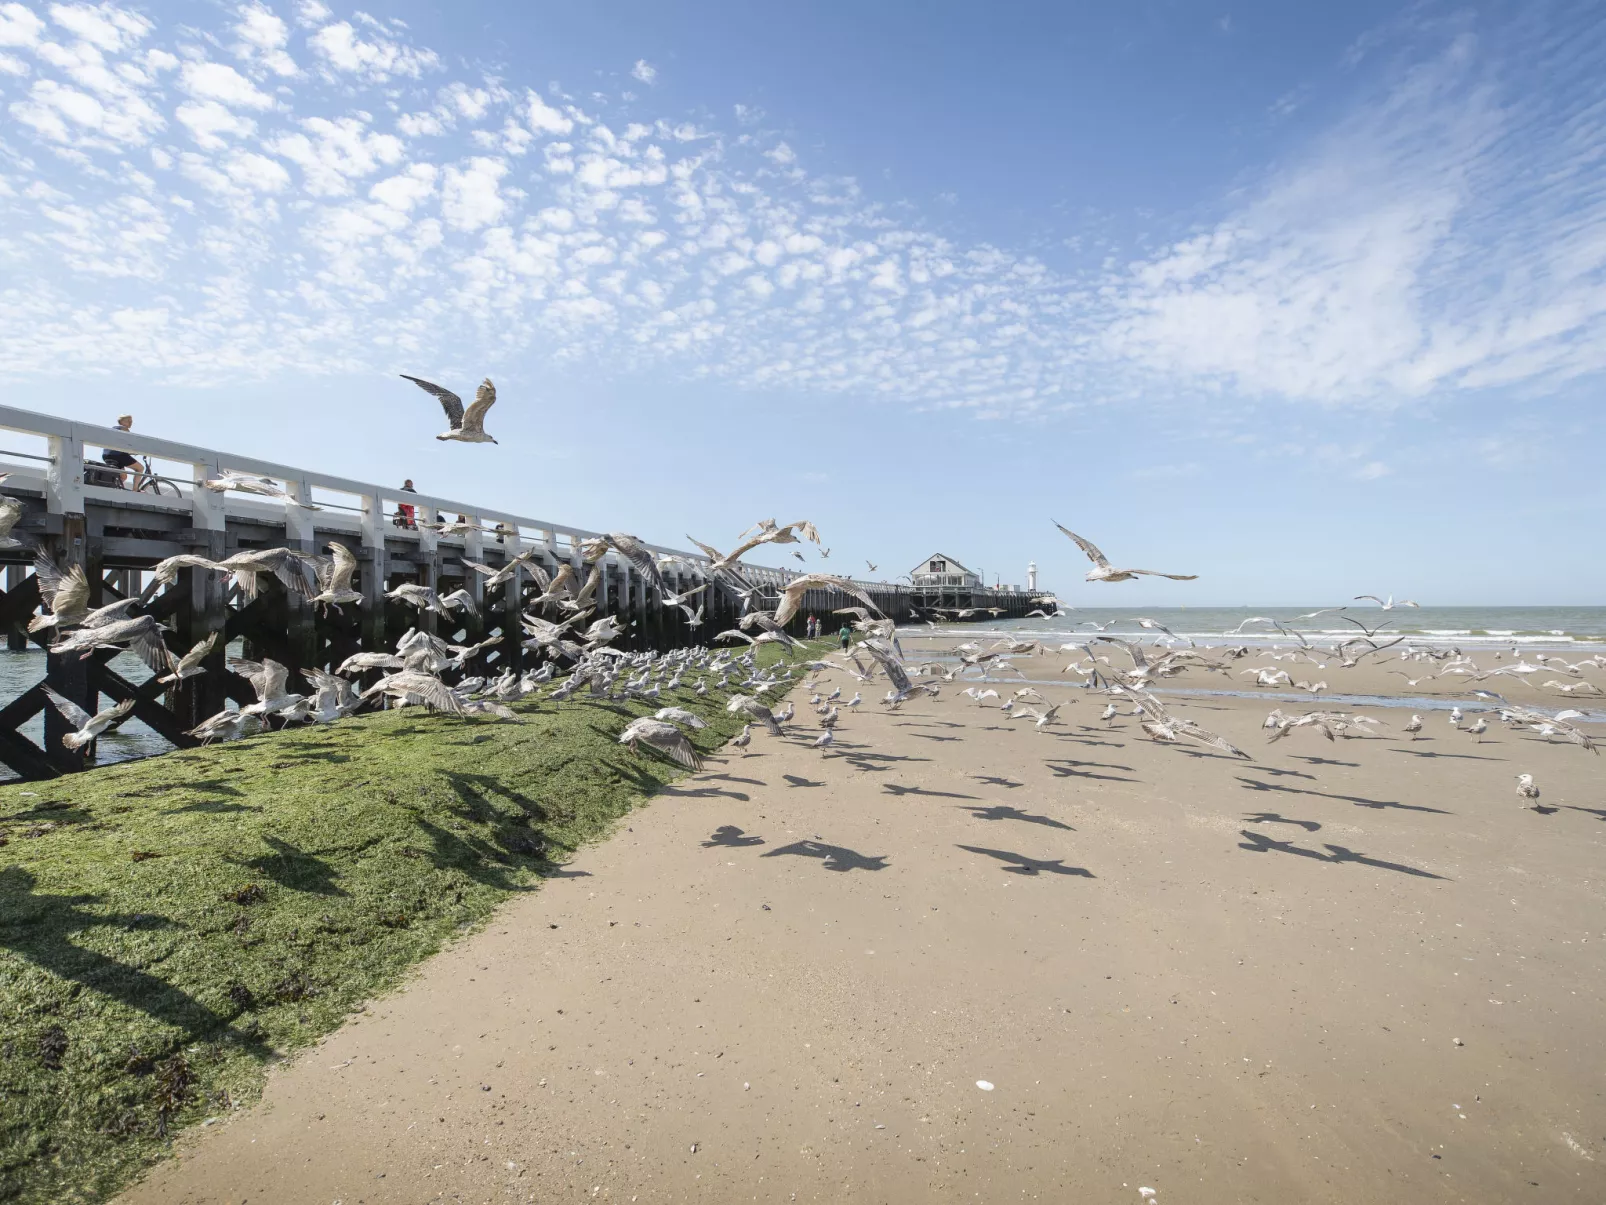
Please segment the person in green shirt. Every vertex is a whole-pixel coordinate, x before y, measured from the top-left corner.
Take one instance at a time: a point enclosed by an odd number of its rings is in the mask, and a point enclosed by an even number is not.
[[[842,651],[847,651],[850,646],[852,634],[852,627],[845,623],[838,633],[840,640]]]

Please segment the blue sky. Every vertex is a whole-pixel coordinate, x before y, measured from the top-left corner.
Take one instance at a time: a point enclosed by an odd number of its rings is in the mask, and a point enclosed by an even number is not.
[[[12,404],[102,421],[131,408],[141,430],[367,479],[396,481],[558,522],[724,546],[758,517],[814,518],[840,572],[874,561],[890,577],[937,548],[1010,582],[1031,558],[1066,600],[1095,606],[1320,602],[1371,590],[1445,604],[1602,601],[1601,375],[1606,368],[1606,17],[1591,4],[1430,5],[508,3],[396,4],[365,10],[315,3],[0,3],[0,379]],[[498,381],[497,448],[439,445],[440,412],[398,373],[424,375],[465,392],[486,373]],[[1093,537],[1118,562],[1200,574],[1200,581],[1092,586],[1050,517]]]

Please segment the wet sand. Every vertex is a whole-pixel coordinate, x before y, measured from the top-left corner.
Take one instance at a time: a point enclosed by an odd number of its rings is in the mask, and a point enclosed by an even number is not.
[[[1099,723],[1104,697],[1055,688],[1061,722],[1043,731],[972,703],[952,687],[890,713],[870,702],[843,716],[835,750],[808,749],[812,727],[718,761],[663,794],[537,894],[507,904],[489,927],[426,964],[412,982],[273,1076],[262,1104],[192,1136],[126,1202],[725,1201],[1105,1201],[1268,1202],[1598,1201],[1606,1198],[1606,1040],[1601,1031],[1606,772],[1590,753],[1498,727],[1480,743],[1431,714],[1422,740],[1400,736],[1396,709],[1372,711],[1396,725],[1382,736],[1329,743],[1306,731],[1268,747],[1259,731],[1266,700],[1170,696],[1177,709],[1254,754],[1253,762],[1146,740],[1130,718]],[[1383,670],[1322,671],[1336,692],[1383,688]],[[1515,773],[1536,774],[1547,811],[1523,810],[1513,791]],[[1030,676],[1055,677],[1063,659],[1033,658]],[[1555,694],[1496,682],[1516,702]],[[877,699],[886,685],[825,679]],[[1174,686],[1219,690],[1223,680],[1190,676]]]

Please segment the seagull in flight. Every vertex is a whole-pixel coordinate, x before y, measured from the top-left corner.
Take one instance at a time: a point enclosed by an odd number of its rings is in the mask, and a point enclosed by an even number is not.
[[[475,400],[466,410],[460,397],[453,392],[429,381],[400,373],[403,378],[411,381],[440,401],[450,424],[450,430],[435,437],[441,441],[453,441],[469,443],[495,443],[499,442],[484,431],[485,416],[496,401],[496,389],[489,378],[484,379],[476,391]]]
[[[1195,580],[1198,575],[1182,575],[1142,569],[1117,568],[1112,566],[1103,553],[1092,543],[1056,522],[1055,526],[1085,553],[1095,567],[1086,574],[1086,580],[1093,582],[1116,582],[1129,580],[1138,575],[1158,576],[1178,580]]]
[[[1365,594],[1355,597],[1355,601],[1368,600],[1378,603],[1382,610],[1386,611],[1391,610],[1398,606],[1406,606],[1419,609],[1420,604],[1410,600],[1401,600],[1397,603],[1391,594],[1386,599],[1373,595]]]

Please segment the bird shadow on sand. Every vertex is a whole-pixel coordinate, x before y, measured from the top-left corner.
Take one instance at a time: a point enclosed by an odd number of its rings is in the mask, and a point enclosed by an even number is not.
[[[692,781],[714,780],[725,781],[763,787],[768,785],[765,781],[752,778],[742,777],[726,773],[704,773]]]
[[[1315,781],[1317,776],[1291,769],[1268,766],[1256,767],[1260,773],[1281,777],[1296,777]]]
[[[788,773],[782,775],[783,780],[790,786],[796,788],[818,788],[826,785],[824,781],[815,781],[802,776]]]
[[[1062,763],[1048,762],[1044,763],[1051,772],[1060,777],[1074,777],[1105,781],[1136,782],[1140,780],[1122,775],[1102,774],[1080,768],[1085,765],[1099,766],[1099,763],[1083,763],[1068,761]],[[1111,768],[1130,768],[1128,767],[1107,767]]]
[[[1593,815],[1599,820],[1606,821],[1606,809],[1602,809],[1592,808],[1574,805],[1561,805],[1568,809],[1582,812]]]
[[[888,864],[888,856],[866,856],[851,849],[810,840],[802,840],[770,851],[760,856],[766,858],[780,856],[798,856],[821,859],[823,869],[840,872],[856,870],[876,871],[886,869]]]
[[[689,788],[677,786],[663,786],[655,793],[660,796],[691,798],[728,798],[739,801],[749,801],[751,797],[748,793],[711,786]]]
[[[899,797],[909,795],[966,799],[973,799],[977,797],[960,793],[933,790],[921,787],[912,787],[889,783],[883,783],[882,787],[885,792]]]
[[[742,848],[765,844],[765,839],[756,835],[747,834],[739,827],[732,825],[723,825],[716,829],[707,840],[700,843],[703,848],[721,847],[726,848]]]
[[[1297,787],[1266,783],[1239,775],[1236,779],[1247,789],[1262,792],[1275,792],[1296,794],[1347,802],[1359,806],[1376,809],[1394,809],[1436,814],[1454,815],[1454,812],[1422,805],[1412,805],[1397,801],[1384,801],[1357,796],[1326,792]]]
[[[1178,743],[1168,745],[1178,753],[1197,759],[1220,760],[1240,763],[1245,759],[1228,754],[1219,752],[1213,752]]]
[[[1332,864],[1353,863],[1420,877],[1441,880],[1446,878],[1415,867],[1373,858],[1341,846],[1324,843],[1325,853],[1296,846],[1289,842],[1275,841],[1262,834],[1241,830],[1246,842],[1240,843],[1239,848],[1258,853],[1275,851],[1287,853]]]
[[[1501,761],[1506,759],[1473,754],[1441,752],[1397,747],[1391,749],[1391,751],[1418,757],[1435,759],[1446,758],[1469,760]]]
[[[1032,858],[1012,852],[960,844],[955,847],[977,854],[990,857],[1007,864],[1000,868],[1005,872],[1030,877],[1046,873],[1087,878],[1095,878],[1092,872],[1084,868],[1066,866],[1062,859],[1044,860]]]
[[[1274,812],[1261,812],[1247,815],[1243,818],[1246,823],[1277,823],[1297,826],[1311,832],[1319,831],[1322,826],[1319,822],[1284,817]]]
[[[983,807],[971,805],[956,805],[971,813],[972,818],[989,821],[1014,820],[1069,831],[1075,831],[1074,827],[1048,816],[1032,814],[1011,806],[1002,804]]]
[[[952,729],[967,727],[962,724],[945,721],[932,720],[927,722],[919,722],[903,721],[897,722],[892,726],[913,727],[936,727]]]
[[[1058,731],[1051,734],[1060,740],[1074,742],[1080,745],[1099,747],[1124,748],[1126,742],[1098,738],[1069,731]],[[1101,730],[1087,730],[1096,732]]]
[[[1312,765],[1321,765],[1352,768],[1358,768],[1360,764],[1321,757],[1313,755],[1291,755],[1294,759],[1303,761]]]
[[[918,739],[924,739],[937,742],[957,742],[963,739],[956,736],[945,736],[927,733],[911,733],[910,735]],[[1008,729],[990,729],[996,731]]]
[[[973,779],[986,785],[1010,789],[1023,787],[1023,783],[1013,781],[1005,777],[986,775],[972,775]]]

